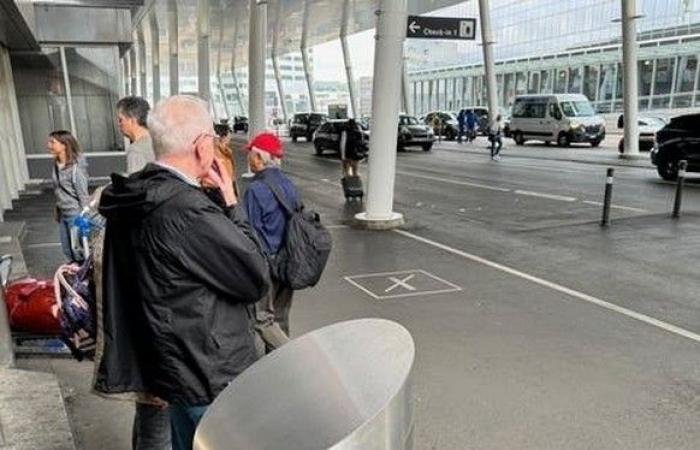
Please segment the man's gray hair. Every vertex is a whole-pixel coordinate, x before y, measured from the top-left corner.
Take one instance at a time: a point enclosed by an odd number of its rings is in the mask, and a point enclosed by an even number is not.
[[[251,152],[257,154],[261,159],[263,163],[264,167],[277,167],[281,166],[281,160],[273,156],[269,153],[259,149],[255,147],[252,147]]]
[[[175,95],[160,101],[151,112],[148,117],[148,126],[153,142],[154,150],[157,158],[175,153],[185,153],[193,150],[193,142],[203,133],[213,134],[212,120],[207,103],[197,97],[185,95]]]

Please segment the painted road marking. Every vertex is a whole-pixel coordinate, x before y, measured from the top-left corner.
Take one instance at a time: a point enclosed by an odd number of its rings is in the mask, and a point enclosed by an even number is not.
[[[630,211],[642,213],[646,213],[650,211],[644,209],[624,206],[619,205],[611,204],[611,208],[613,208]],[[591,205],[599,206],[603,206],[602,202],[584,200],[583,203]]]
[[[45,248],[55,247],[59,247],[62,245],[59,243],[39,243],[35,244],[29,244],[25,246],[24,247],[28,249]]]
[[[462,288],[435,275],[420,269],[403,271],[363,274],[343,277],[346,281],[377,300],[382,300],[395,298],[431,295],[461,291]]]
[[[501,192],[511,192],[511,189],[493,186],[470,182],[454,180],[450,179],[435,177],[431,176],[418,174],[411,172],[397,170],[397,174],[403,175],[446,183],[450,184],[459,185],[484,189]]]
[[[550,194],[542,193],[531,191],[519,190],[515,190],[514,193],[518,195],[529,196],[547,199],[561,201],[569,202],[573,202],[578,199],[574,197],[565,196]]]
[[[407,282],[414,278],[416,274],[412,274],[402,279],[395,277],[389,277],[388,279],[395,283],[389,287],[383,292],[387,293],[392,291],[400,286],[410,291],[414,291],[417,289],[407,283]]]
[[[0,244],[8,244],[12,242],[12,237],[10,236],[0,236]]]
[[[593,304],[671,333],[694,341],[700,343],[700,334],[695,333],[677,326],[598,298],[564,286],[526,273],[518,270],[457,249],[448,246],[432,240],[401,230],[394,230],[394,232],[409,238],[432,246],[469,260],[495,269],[559,292],[580,300]]]

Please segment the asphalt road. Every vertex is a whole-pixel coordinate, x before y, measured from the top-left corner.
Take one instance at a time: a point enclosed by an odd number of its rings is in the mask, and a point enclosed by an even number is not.
[[[652,167],[617,167],[612,226],[602,229],[599,224],[605,175],[605,165],[532,158],[549,149],[531,145],[524,150],[507,143],[501,162],[491,162],[483,140],[472,145],[442,144],[431,152],[413,150],[398,154],[395,209],[405,214],[408,223],[397,232],[369,232],[353,230],[346,226],[363,205],[345,202],[340,189],[340,163],[332,154],[317,157],[309,143],[288,144],[284,167],[302,191],[306,204],[321,212],[325,223],[331,226],[335,244],[326,273],[317,288],[298,292],[292,312],[293,336],[341,320],[372,316],[393,319],[407,327],[416,340],[416,449],[696,449],[699,441],[700,345],[699,284],[695,269],[700,241],[700,183],[689,179],[681,220],[670,219],[674,186],[660,180]],[[128,449],[132,405],[103,400],[90,393],[91,365],[69,360],[22,360],[22,366],[57,373],[68,396],[68,409],[81,449]],[[24,250],[31,273],[49,273],[61,259],[50,218],[51,197],[44,194],[24,203],[14,218],[27,220],[29,229]],[[380,274],[397,271],[390,279]],[[365,180],[367,165],[360,166]]]

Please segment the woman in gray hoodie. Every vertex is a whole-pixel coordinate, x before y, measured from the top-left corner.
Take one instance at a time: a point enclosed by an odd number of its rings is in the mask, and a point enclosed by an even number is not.
[[[63,252],[69,261],[78,261],[78,256],[74,254],[71,244],[71,227],[74,220],[89,203],[87,165],[86,161],[80,154],[80,147],[75,137],[69,131],[60,130],[50,133],[47,146],[54,159],[52,174],[53,183],[56,200],[55,216],[59,226],[59,234]]]

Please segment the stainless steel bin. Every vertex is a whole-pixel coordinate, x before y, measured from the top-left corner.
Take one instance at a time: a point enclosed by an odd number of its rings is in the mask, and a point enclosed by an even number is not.
[[[407,330],[395,322],[379,319],[362,319],[335,324],[313,331],[294,340],[258,361],[235,380],[219,395],[202,419],[195,435],[194,448],[198,450],[320,450],[324,449],[411,450],[413,446],[414,400],[412,391],[415,350],[413,339]]]

